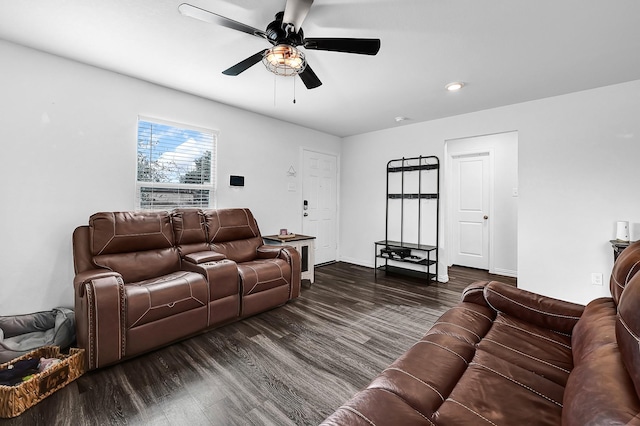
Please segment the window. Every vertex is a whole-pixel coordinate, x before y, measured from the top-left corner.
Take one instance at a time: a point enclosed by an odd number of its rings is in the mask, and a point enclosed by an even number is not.
[[[178,207],[200,207],[205,208],[214,206],[215,178],[215,161],[217,134],[213,130],[199,129],[175,123],[161,122],[139,118],[137,140],[137,173],[136,190],[137,206],[141,209],[166,210]]]

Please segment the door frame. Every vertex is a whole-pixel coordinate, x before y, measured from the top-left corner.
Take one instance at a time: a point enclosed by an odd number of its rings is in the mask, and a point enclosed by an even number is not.
[[[468,139],[483,136],[491,136],[489,135],[480,135],[466,138],[458,138],[445,141],[445,175],[447,192],[448,196],[445,204],[446,212],[444,216],[447,222],[445,226],[445,242],[447,249],[447,267],[452,266],[452,262],[454,250],[453,245],[453,220],[451,219],[454,207],[454,197],[457,192],[454,188],[453,181],[453,162],[455,157],[488,155],[489,159],[489,219],[488,223],[489,267],[489,273],[495,274],[494,257],[494,228],[492,224],[494,216],[494,159],[495,157],[493,148],[485,148],[473,150],[450,152],[449,147],[449,143],[459,140]]]
[[[340,242],[339,238],[340,234],[340,179],[341,169],[340,162],[341,158],[339,153],[301,146],[299,154],[300,174],[299,183],[300,181],[299,202],[300,215],[299,218],[299,229],[303,230],[303,217],[302,210],[304,198],[304,155],[305,152],[311,152],[336,157],[336,203],[335,207],[336,213],[335,239],[336,243],[336,261],[340,261]],[[316,243],[314,239],[314,246]]]

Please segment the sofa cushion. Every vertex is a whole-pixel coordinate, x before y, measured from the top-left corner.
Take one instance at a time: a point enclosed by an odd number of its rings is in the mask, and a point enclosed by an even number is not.
[[[193,272],[179,271],[156,278],[125,285],[126,305],[126,320],[125,325],[129,329],[164,318],[194,309],[207,306],[209,299],[208,285],[203,275]],[[204,328],[207,324],[206,320],[199,326]]]
[[[460,424],[531,425],[559,425],[561,416],[563,387],[532,372],[478,349],[468,368],[447,399],[432,417],[434,424]]]
[[[172,211],[171,216],[175,242],[179,249],[181,257],[192,253],[205,251],[209,249],[207,241],[206,228],[204,214],[200,209],[176,209]]]
[[[571,349],[571,336],[562,335],[526,322],[508,315],[498,314],[491,330],[487,333],[479,344],[478,348],[497,357],[548,379],[562,386],[565,385],[570,372],[573,367],[573,361]]]
[[[117,272],[121,274],[125,283],[129,283],[148,279],[169,274],[180,269],[180,259],[177,247],[128,253],[100,255],[94,257],[94,262],[97,266]]]
[[[168,212],[103,212],[92,215],[89,220],[90,232],[90,244],[93,256],[101,255],[133,252],[169,248],[174,245],[174,239],[170,216]]]
[[[206,223],[209,243],[218,243],[230,241],[249,239],[256,237],[260,237],[260,232],[253,216],[249,209],[244,208],[242,209],[228,209],[204,210],[205,219]]]
[[[236,262],[247,262],[256,259],[258,247],[259,247],[263,244],[262,237],[255,237],[251,238],[210,244],[210,249],[225,256],[227,258]]]
[[[238,269],[242,285],[242,295],[249,295],[273,288],[283,285],[290,285],[287,277],[291,277],[291,266],[281,259],[262,259],[238,264]]]

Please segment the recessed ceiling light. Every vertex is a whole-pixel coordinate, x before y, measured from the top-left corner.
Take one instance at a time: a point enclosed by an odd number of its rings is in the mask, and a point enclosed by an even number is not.
[[[397,116],[396,118],[395,116],[395,121],[398,122],[406,121],[411,120],[407,117],[401,116]]]
[[[453,82],[448,84],[444,87],[449,91],[457,91],[464,87],[464,83],[460,82]]]

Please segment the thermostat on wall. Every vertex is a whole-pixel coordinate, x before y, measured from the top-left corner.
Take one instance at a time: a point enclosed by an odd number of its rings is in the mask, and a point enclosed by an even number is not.
[[[244,185],[244,176],[242,176],[230,175],[230,186],[236,186],[243,187]]]

